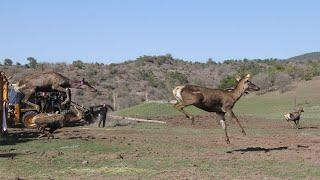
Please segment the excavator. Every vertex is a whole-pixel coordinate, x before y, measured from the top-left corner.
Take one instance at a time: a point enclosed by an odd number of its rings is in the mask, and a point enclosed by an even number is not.
[[[16,89],[12,86],[10,86],[9,82],[4,72],[0,72],[0,110],[1,116],[0,120],[1,126],[1,133],[3,134],[7,133],[7,127],[39,128],[40,123],[43,131],[46,120],[50,121],[54,121],[54,119],[59,119],[68,120],[65,122],[82,123],[88,123],[95,118],[92,110],[84,107],[80,105],[75,102],[71,101],[71,92],[69,88],[66,92],[62,92],[54,89],[45,91],[38,89],[30,96],[29,101],[39,106],[41,108],[36,108],[26,103],[23,103],[22,100],[24,98],[24,94]]]

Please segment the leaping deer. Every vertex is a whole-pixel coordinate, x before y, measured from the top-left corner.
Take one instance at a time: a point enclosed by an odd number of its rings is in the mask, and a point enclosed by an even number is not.
[[[98,91],[96,89],[83,79],[81,80],[72,80],[58,73],[54,72],[44,72],[46,73],[37,74],[26,76],[23,78],[19,80],[17,84],[13,84],[15,90],[21,91],[25,96],[22,100],[22,102],[27,104],[39,110],[39,106],[29,101],[29,99],[33,93],[37,90],[45,91],[49,90],[56,90],[67,93],[67,99],[65,102],[69,101],[70,97],[68,97],[67,88],[72,88],[81,89],[85,85],[94,91]]]
[[[238,84],[236,86],[233,90],[228,91],[217,89],[212,89],[204,87],[192,85],[178,86],[173,89],[173,94],[177,101],[173,106],[187,116],[186,117],[192,120],[192,124],[194,124],[194,116],[187,113],[184,109],[186,107],[192,105],[205,111],[210,112],[215,112],[218,116],[220,120],[220,123],[225,132],[226,141],[229,145],[230,142],[227,131],[227,126],[225,122],[225,114],[228,113],[230,114],[232,119],[236,121],[240,128],[243,135],[247,135],[244,130],[238,119],[232,110],[235,104],[241,97],[246,91],[257,91],[261,89],[250,81],[250,73],[243,78],[237,77]]]
[[[289,113],[285,114],[284,116],[288,123],[291,124],[291,127],[294,128],[293,124],[289,122],[292,121],[293,121],[295,125],[295,128],[300,128],[300,126],[299,122],[302,112],[304,112],[304,111],[303,107],[299,107],[296,111]]]

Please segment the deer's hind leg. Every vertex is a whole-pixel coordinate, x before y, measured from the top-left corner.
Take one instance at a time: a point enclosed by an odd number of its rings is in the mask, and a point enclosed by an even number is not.
[[[190,105],[188,105],[186,106],[181,103],[180,104],[179,102],[175,104],[174,107],[181,112],[189,119],[191,119],[192,123],[193,126],[194,124],[194,120],[195,120],[194,116],[188,113],[183,109],[188,106]]]
[[[224,129],[225,135],[225,140],[227,144],[230,144],[230,142],[227,131],[227,125],[225,121],[225,113],[217,113],[218,117],[220,121],[220,123],[223,129]]]
[[[291,127],[293,130],[295,128],[294,123],[295,125],[294,121],[289,120],[288,123]]]

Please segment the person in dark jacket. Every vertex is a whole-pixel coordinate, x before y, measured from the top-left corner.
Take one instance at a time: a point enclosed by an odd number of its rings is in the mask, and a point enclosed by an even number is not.
[[[113,112],[114,111],[113,107],[105,103],[104,104],[92,107],[94,108],[98,108],[99,109],[98,114],[98,121],[99,119],[98,127],[101,127],[101,123],[102,123],[102,127],[105,127],[105,125],[107,118],[107,113],[110,108]]]

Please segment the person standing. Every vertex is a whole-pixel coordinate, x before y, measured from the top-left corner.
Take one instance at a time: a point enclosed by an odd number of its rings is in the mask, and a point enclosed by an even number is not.
[[[108,109],[112,109],[110,110],[114,111],[113,107],[105,103],[104,104],[96,106],[93,107],[95,108],[99,108],[98,116],[99,124],[98,122],[98,127],[101,127],[101,123],[103,128],[104,126],[105,128],[105,125],[107,118]]]

